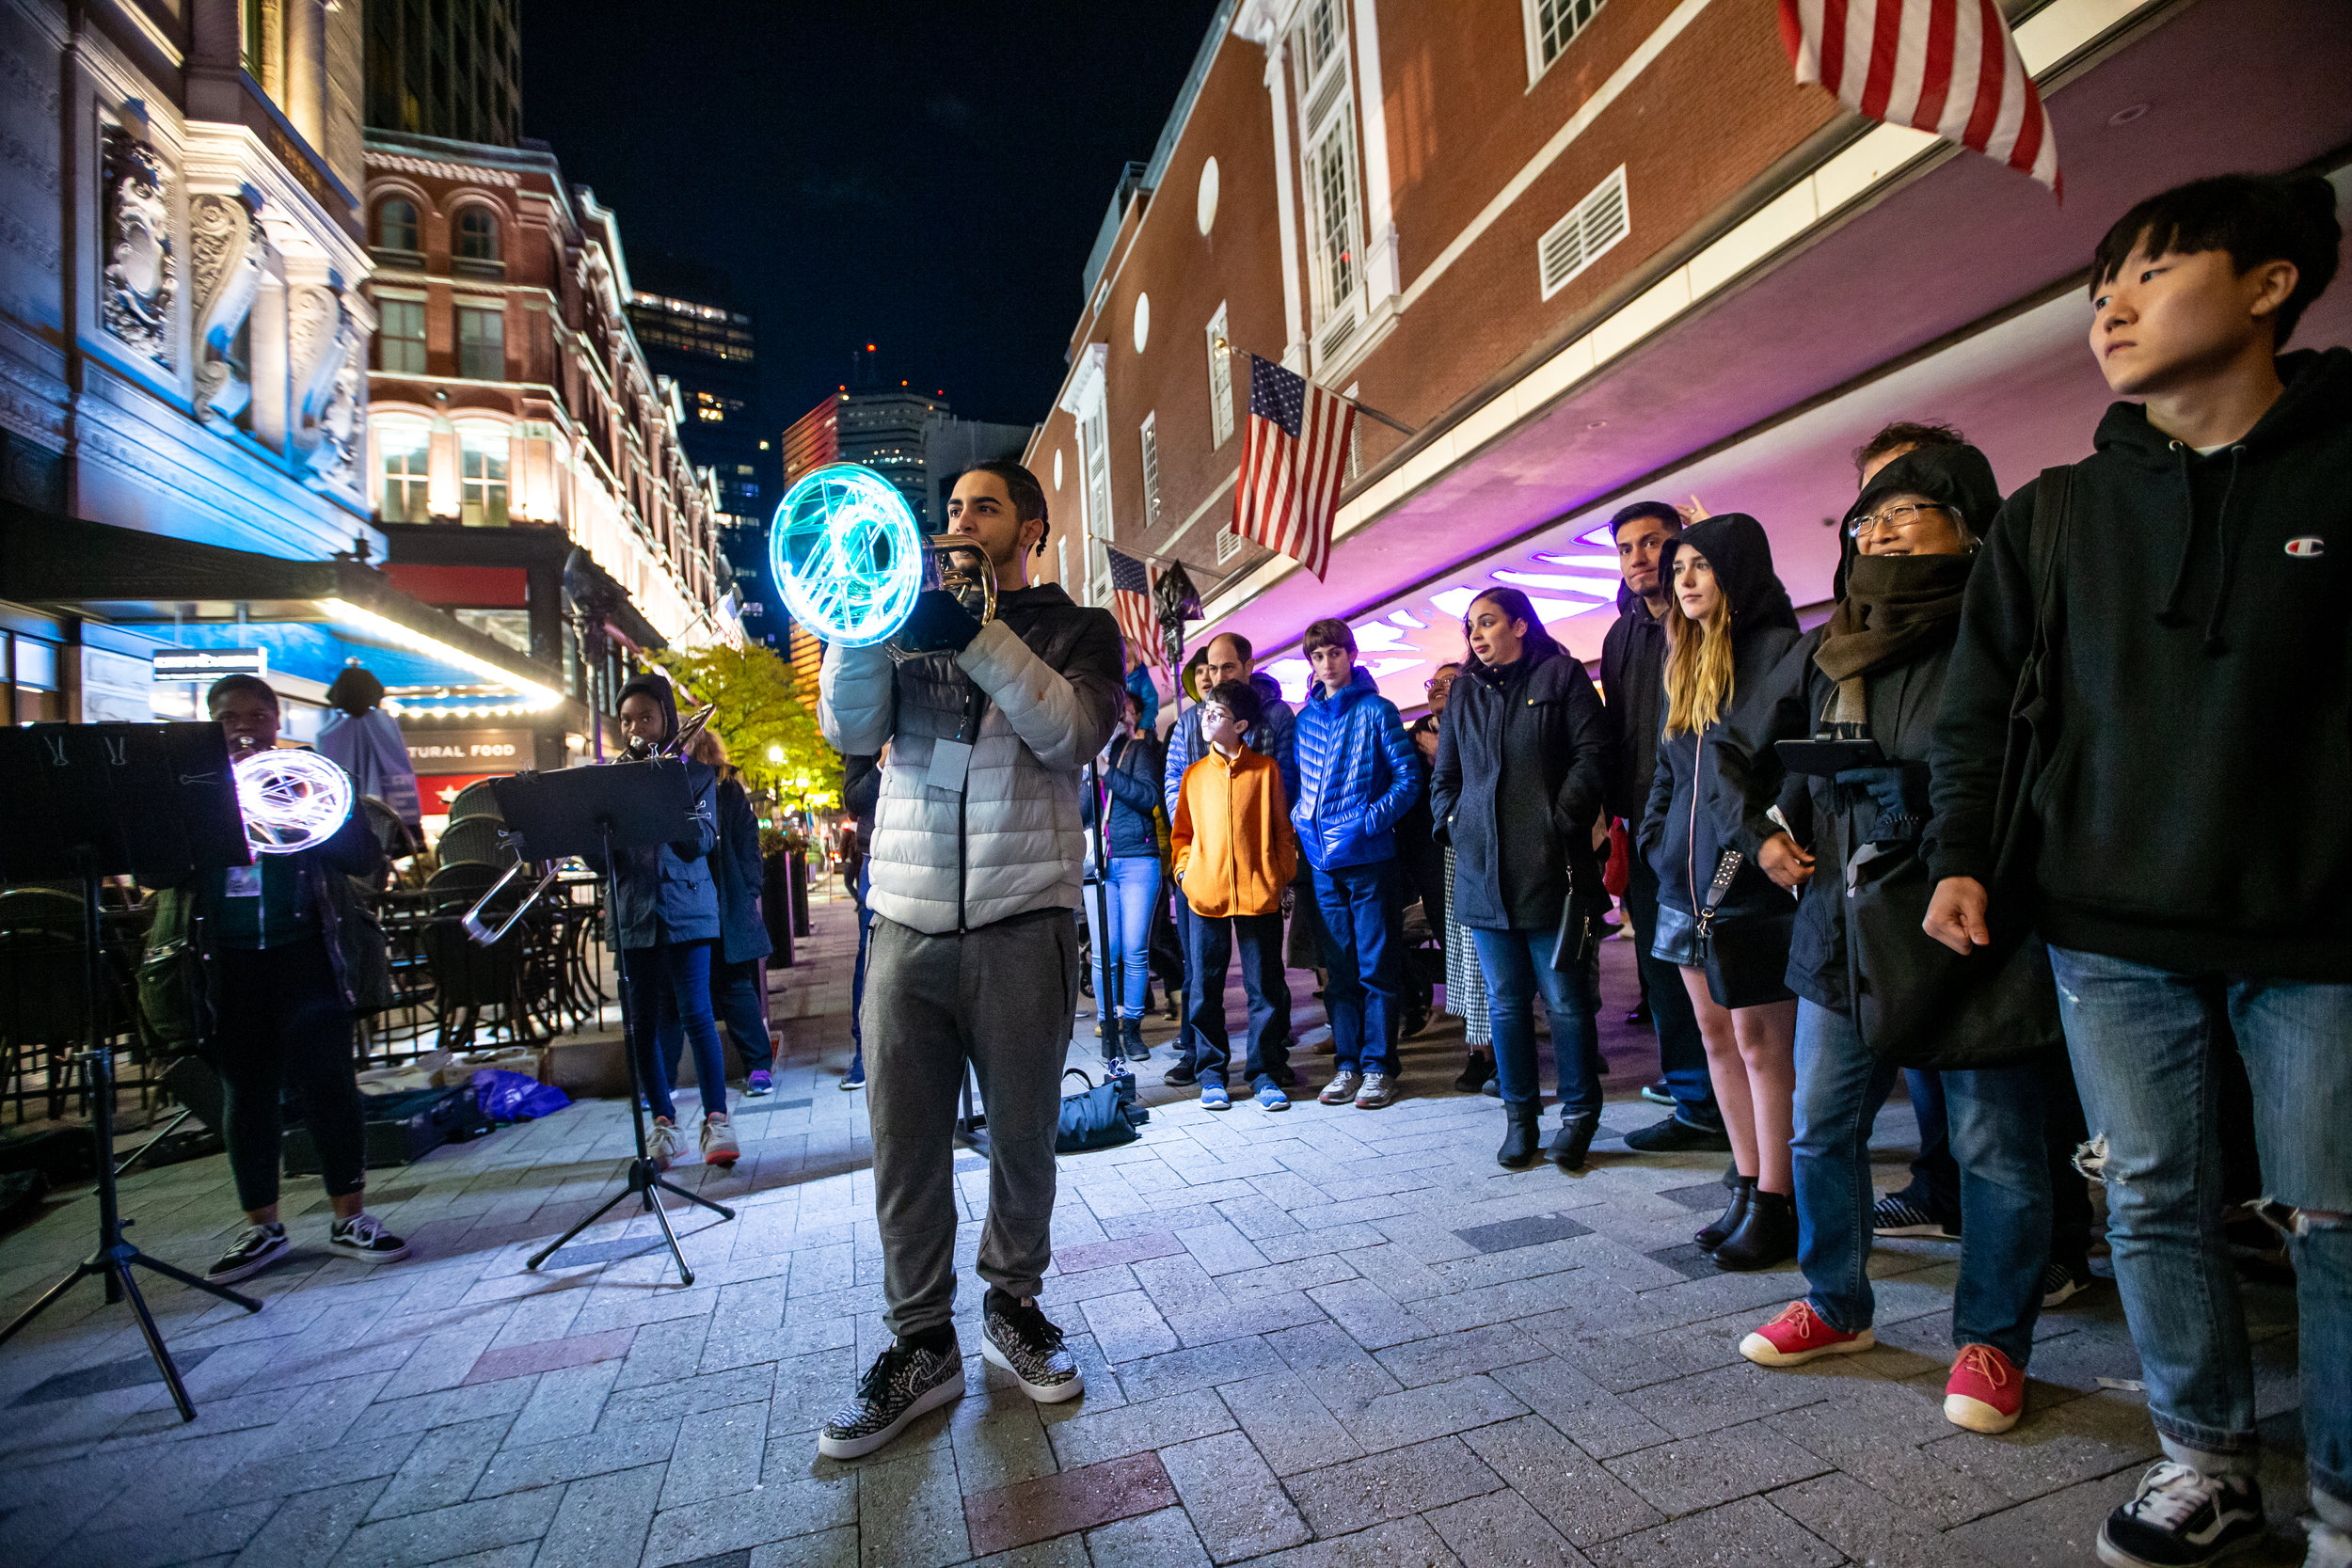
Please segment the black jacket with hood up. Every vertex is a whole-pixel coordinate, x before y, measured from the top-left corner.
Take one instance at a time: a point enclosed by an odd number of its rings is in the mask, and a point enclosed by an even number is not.
[[[1688,915],[1702,908],[1725,842],[1716,823],[1729,813],[1717,802],[1713,769],[1703,755],[1724,725],[1724,714],[1700,732],[1665,736],[1661,731],[1650,792],[1638,844],[1659,879],[1661,902]],[[1659,562],[1661,577],[1671,584],[1673,561],[1682,548],[1695,548],[1708,562],[1728,599],[1733,617],[1734,684],[1726,710],[1761,683],[1800,637],[1796,615],[1785,588],[1775,575],[1768,538],[1760,523],[1745,514],[1726,514],[1704,519],[1668,541]],[[1718,911],[1723,918],[1787,911],[1790,898],[1757,869],[1752,858],[1740,866]],[[1668,613],[1681,614],[1678,603]]]
[[[2338,982],[2352,975],[2352,349],[2282,355],[2277,365],[2286,390],[2242,439],[2204,456],[2163,435],[2136,403],[2113,404],[2098,427],[2094,456],[2073,466],[2073,508],[2054,570],[2055,741],[2030,803],[2040,827],[2038,927],[2051,943],[2178,971]],[[1929,857],[1936,876],[1993,879],[1993,820],[2010,698],[2036,621],[2026,548],[2039,482],[2012,495],[1994,527],[1967,594],[1931,752],[1935,813]]]

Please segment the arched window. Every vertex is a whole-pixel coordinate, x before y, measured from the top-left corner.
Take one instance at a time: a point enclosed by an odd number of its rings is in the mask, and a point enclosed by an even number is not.
[[[466,208],[459,214],[457,225],[456,256],[463,260],[485,261],[499,261],[499,228],[497,216],[487,207],[473,205]]]
[[[385,249],[413,252],[420,250],[418,214],[413,202],[400,198],[391,198],[380,204],[377,214],[377,245]]]

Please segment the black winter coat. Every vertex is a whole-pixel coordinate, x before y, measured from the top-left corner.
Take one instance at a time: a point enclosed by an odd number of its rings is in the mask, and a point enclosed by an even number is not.
[[[1618,617],[1604,637],[1599,677],[1605,698],[1613,747],[1608,774],[1609,812],[1639,825],[1655,774],[1656,749],[1662,723],[1662,677],[1666,650],[1665,630],[1639,596],[1620,586]]]
[[[1436,835],[1456,850],[1452,918],[1472,929],[1556,929],[1570,884],[1599,899],[1600,876],[1590,832],[1602,811],[1608,742],[1607,716],[1581,663],[1555,648],[1537,648],[1499,672],[1471,659],[1455,681],[1444,712],[1430,791]]]
[[[720,780],[715,795],[719,844],[707,858],[716,880],[720,912],[722,962],[739,963],[768,956],[773,950],[764,919],[761,901],[764,874],[757,820],[741,783],[731,776]]]

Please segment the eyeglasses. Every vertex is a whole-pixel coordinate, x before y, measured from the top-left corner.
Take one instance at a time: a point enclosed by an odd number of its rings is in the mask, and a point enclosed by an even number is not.
[[[1951,508],[1933,502],[1902,502],[1884,508],[1874,514],[1867,515],[1851,522],[1846,531],[1850,537],[1859,538],[1882,526],[1898,531],[1907,530],[1918,524],[1921,513],[1933,512],[1956,515]]]

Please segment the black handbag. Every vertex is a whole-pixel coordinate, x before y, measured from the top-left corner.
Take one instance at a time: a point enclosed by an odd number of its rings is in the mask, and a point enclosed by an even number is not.
[[[1069,1153],[1117,1147],[1136,1140],[1140,1135],[1136,1126],[1149,1116],[1142,1105],[1127,1103],[1120,1091],[1120,1080],[1114,1078],[1097,1085],[1083,1069],[1068,1068],[1062,1077],[1078,1076],[1087,1088],[1062,1099],[1055,1152]]]
[[[1718,929],[1718,911],[1746,859],[1740,850],[1726,847],[1721,853],[1716,872],[1694,925],[1696,941],[1710,996],[1720,1006],[1731,1010],[1794,999],[1786,980],[1795,913],[1793,903],[1788,911],[1742,915],[1732,926]]]

